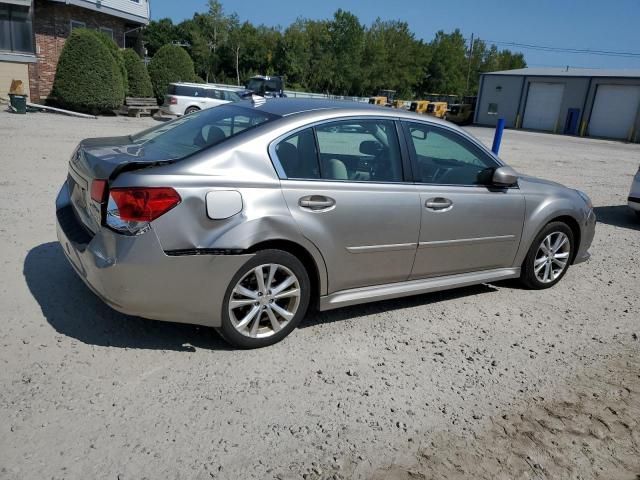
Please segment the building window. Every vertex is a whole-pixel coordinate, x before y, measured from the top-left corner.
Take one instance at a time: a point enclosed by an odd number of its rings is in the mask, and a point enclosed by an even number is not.
[[[27,7],[4,4],[0,4],[0,51],[4,51],[26,53],[34,54],[34,41],[32,25],[32,14],[31,7]]]
[[[100,27],[100,31],[113,40],[114,36],[113,29],[105,27]]]
[[[79,21],[71,20],[70,24],[70,28],[72,32],[75,29],[82,28],[86,28],[86,23],[84,22]]]
[[[489,103],[488,108],[488,114],[493,115],[497,115],[498,113],[498,104],[496,103]]]

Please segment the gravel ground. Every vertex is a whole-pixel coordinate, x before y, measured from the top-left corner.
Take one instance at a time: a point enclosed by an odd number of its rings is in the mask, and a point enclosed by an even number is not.
[[[0,479],[158,479],[288,479],[569,478],[636,479],[640,472],[640,298],[640,225],[623,205],[640,158],[640,145],[512,131],[505,132],[502,157],[518,170],[585,190],[596,203],[599,220],[590,262],[572,268],[561,283],[549,291],[525,291],[512,282],[481,286],[313,314],[283,343],[258,351],[232,351],[210,329],[131,318],[112,311],[89,292],[67,264],[54,236],[54,198],[65,177],[69,154],[82,137],[132,133],[155,123],[152,119],[105,118],[85,120],[47,114],[13,115],[1,111],[0,201],[1,291],[0,360]],[[487,144],[491,139],[491,129],[469,128]]]

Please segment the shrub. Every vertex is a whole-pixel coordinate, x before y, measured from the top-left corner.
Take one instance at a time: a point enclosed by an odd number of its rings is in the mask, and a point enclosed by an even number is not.
[[[159,101],[163,101],[169,83],[181,81],[191,82],[195,81],[195,74],[193,61],[187,52],[182,48],[171,44],[161,47],[151,60],[148,68],[152,83],[155,95]]]
[[[128,89],[126,95],[132,97],[154,97],[153,87],[147,69],[138,54],[133,49],[127,49],[123,51],[123,56],[128,78]]]
[[[109,51],[108,47],[98,39],[95,33],[86,29],[78,29],[73,31],[71,35],[65,43],[58,64],[52,92],[58,103],[64,108],[95,113],[112,110],[122,105],[124,98],[124,89],[121,72],[113,56]]]
[[[99,40],[108,48],[116,63],[121,74],[124,90],[126,94],[128,86],[127,72],[123,55],[122,51],[117,45],[114,40],[102,32],[94,30],[89,30],[94,33]]]

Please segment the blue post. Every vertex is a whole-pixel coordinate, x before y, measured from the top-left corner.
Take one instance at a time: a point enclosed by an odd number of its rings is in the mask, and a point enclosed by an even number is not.
[[[498,155],[499,150],[502,138],[504,128],[505,124],[505,120],[503,118],[499,118],[497,124],[493,142],[492,151],[495,155]]]

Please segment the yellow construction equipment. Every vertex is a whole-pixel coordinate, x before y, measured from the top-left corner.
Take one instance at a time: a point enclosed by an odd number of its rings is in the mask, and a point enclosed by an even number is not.
[[[429,115],[434,116],[438,118],[444,118],[447,112],[448,104],[447,102],[439,101],[434,101],[429,103],[426,110],[426,114]]]
[[[420,114],[425,114],[429,105],[430,102],[426,100],[418,100],[412,102],[409,110]]]
[[[393,104],[396,91],[392,90],[383,89],[378,92],[377,96],[371,97],[369,100],[369,104],[379,105],[384,106],[391,107]]]

